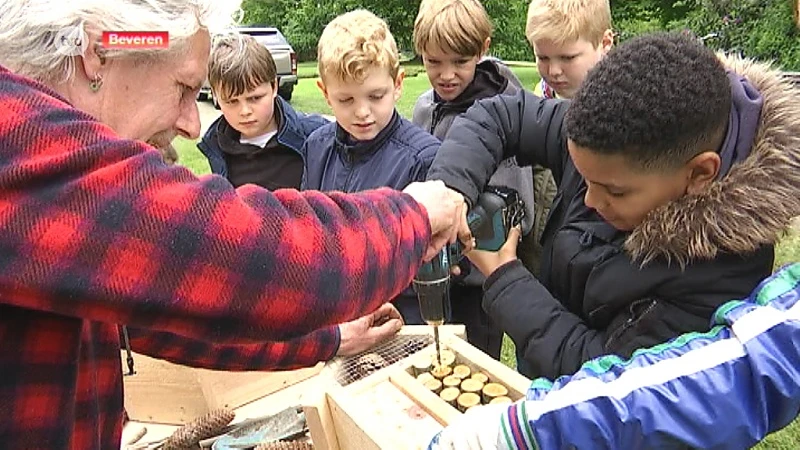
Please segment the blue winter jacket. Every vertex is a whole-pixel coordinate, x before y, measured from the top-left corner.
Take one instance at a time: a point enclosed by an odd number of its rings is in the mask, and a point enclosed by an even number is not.
[[[335,122],[322,126],[309,136],[301,152],[305,160],[305,169],[301,189],[310,190],[355,192],[382,187],[402,189],[412,182],[425,180],[426,174],[440,145],[440,141],[427,132],[403,118],[395,111],[388,125],[371,141],[351,142],[348,133]]]
[[[588,362],[574,375],[561,377],[554,382],[541,378],[533,382],[525,399],[514,404],[502,416],[495,449],[677,449],[693,448],[731,450],[749,448],[769,434],[792,423],[800,409],[800,262],[781,270],[761,283],[748,298],[727,302],[715,312],[709,332],[685,334],[667,343],[637,351],[629,361],[616,356],[604,356]],[[438,434],[428,448],[437,450]]]
[[[313,131],[322,126],[330,123],[330,121],[319,115],[299,113],[287,102],[278,96],[275,101],[276,113],[280,113],[280,121],[279,128],[276,138],[280,144],[299,153],[306,139]],[[228,171],[223,152],[218,143],[219,126],[226,119],[222,115],[211,124],[202,139],[197,145],[199,149],[207,158],[212,172],[227,178]]]
[[[309,136],[301,151],[305,161],[305,168],[301,185],[302,190],[355,192],[382,187],[402,189],[412,182],[424,180],[440,144],[439,140],[424,130],[403,118],[395,111],[388,125],[371,141],[351,142],[348,133],[335,122],[319,128]],[[419,311],[418,299],[410,287],[393,301],[407,324],[424,324]]]

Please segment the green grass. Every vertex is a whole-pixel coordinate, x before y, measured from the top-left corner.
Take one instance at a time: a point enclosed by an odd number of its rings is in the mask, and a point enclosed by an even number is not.
[[[295,88],[292,103],[293,107],[299,111],[313,113],[332,114],[330,109],[316,84],[316,63],[311,62],[299,64],[298,72],[301,78]],[[397,105],[398,112],[406,118],[410,118],[416,98],[430,87],[427,77],[419,64],[403,64],[408,75],[404,82],[402,97]],[[782,430],[767,437],[762,443],[754,448],[758,450],[794,450],[800,448],[800,421],[796,421]],[[194,141],[178,138],[173,142],[179,154],[179,163],[198,174],[210,173],[207,161],[197,149]],[[791,262],[800,261],[800,223],[793,231],[783,238],[776,249],[776,268]],[[526,88],[532,88],[539,79],[535,66],[524,63],[510,65]],[[505,336],[501,356],[501,362],[514,369],[516,365],[513,342]]]

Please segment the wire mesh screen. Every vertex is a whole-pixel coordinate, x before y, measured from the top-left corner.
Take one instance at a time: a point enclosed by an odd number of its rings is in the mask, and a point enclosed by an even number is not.
[[[433,343],[433,337],[429,335],[398,335],[392,339],[366,352],[353,356],[341,358],[341,363],[336,372],[335,379],[342,387],[361,379],[383,368],[391,365]]]

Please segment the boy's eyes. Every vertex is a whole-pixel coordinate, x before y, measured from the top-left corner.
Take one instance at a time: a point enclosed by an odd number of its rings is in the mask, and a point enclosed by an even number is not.
[[[562,56],[558,56],[557,58],[562,60],[565,61],[572,61],[580,55],[564,55]],[[550,60],[550,57],[546,56],[538,56],[537,54],[536,59],[537,61],[541,61],[546,62]]]
[[[382,100],[380,99],[384,98],[385,94],[372,94],[374,95],[370,95],[370,99],[375,100]]]
[[[353,99],[351,96],[350,98],[338,99],[337,101],[342,104],[347,104],[352,103]]]

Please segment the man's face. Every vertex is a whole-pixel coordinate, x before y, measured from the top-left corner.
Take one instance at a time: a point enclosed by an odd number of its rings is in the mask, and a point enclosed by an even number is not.
[[[639,225],[651,211],[686,194],[690,184],[691,172],[683,168],[671,171],[644,171],[633,166],[626,158],[619,154],[611,155],[602,154],[577,145],[573,141],[568,141],[569,153],[579,173],[584,177],[587,188],[584,201],[587,206],[595,210],[607,222],[615,228],[622,231],[631,231]]]
[[[554,89],[560,98],[572,98],[592,67],[605,55],[610,48],[613,41],[609,30],[608,35],[597,47],[583,38],[558,45],[549,39],[541,39],[533,41],[533,45],[538,71],[548,85]]]
[[[226,121],[245,138],[253,138],[276,130],[277,126],[274,116],[274,106],[277,93],[274,83],[264,83],[254,89],[247,91],[240,95],[228,98],[221,98],[219,104]],[[215,89],[216,92],[225,92],[221,89]]]
[[[319,81],[319,86],[332,110],[337,122],[356,140],[363,141],[375,138],[382,129],[388,124],[392,117],[396,102],[400,97],[402,89],[403,72],[398,73],[397,79],[393,79],[388,69],[380,67],[371,67],[362,83],[350,80],[344,81],[330,77],[324,81]]]
[[[178,134],[191,139],[198,138],[200,131],[199,114],[196,103],[196,95],[206,76],[210,45],[209,35],[204,31],[200,31],[192,38],[187,51],[174,54],[170,57],[144,64],[131,58],[112,58],[108,59],[109,68],[103,78],[103,85],[95,95],[100,95],[99,119],[113,128],[121,137],[149,142],[156,147],[166,147]]]
[[[422,54],[423,63],[430,82],[436,93],[445,101],[453,101],[461,94],[474,79],[476,66],[480,60],[480,55],[470,56],[459,55],[451,51],[446,51],[430,45]]]

